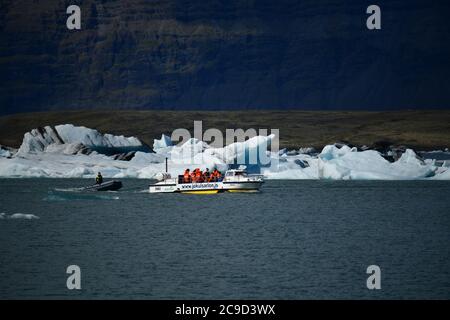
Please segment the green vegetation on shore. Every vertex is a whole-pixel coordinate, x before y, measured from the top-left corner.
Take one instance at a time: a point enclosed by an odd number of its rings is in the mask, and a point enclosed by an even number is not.
[[[376,112],[348,111],[269,111],[263,110],[223,111],[162,111],[156,110],[144,111],[130,110],[124,111],[110,110],[82,111],[45,112],[16,114],[0,117],[0,144],[17,148],[21,143],[24,133],[36,127],[69,123],[76,125],[94,128],[104,133],[121,134],[128,136],[136,136],[151,146],[154,138],[159,138],[163,132],[169,136],[175,128],[184,128],[193,131],[194,120],[203,120],[203,129],[216,128],[221,130],[242,128],[269,129],[280,129],[280,147],[292,149],[311,146],[320,148],[327,144],[342,141],[357,145],[372,145],[380,141],[387,141],[393,144],[404,145],[421,150],[441,149],[450,146],[450,110]]]

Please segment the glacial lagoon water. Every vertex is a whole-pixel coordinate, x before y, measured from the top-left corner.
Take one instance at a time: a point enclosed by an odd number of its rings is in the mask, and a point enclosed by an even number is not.
[[[76,191],[76,187],[86,185],[91,181],[76,179],[0,179],[0,299],[32,298],[95,299],[245,299],[417,299],[450,299],[450,181],[267,181],[259,194],[182,195],[178,194],[147,194],[148,180],[123,179],[124,189],[118,192],[90,193]],[[366,286],[366,267],[376,264],[381,267],[381,290],[368,290]],[[74,264],[81,268],[81,290],[68,290],[66,268]]]

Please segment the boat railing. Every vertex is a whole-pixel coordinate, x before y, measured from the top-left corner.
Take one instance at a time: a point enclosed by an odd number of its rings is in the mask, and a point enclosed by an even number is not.
[[[240,175],[226,176],[225,180],[228,181],[232,182],[233,181],[238,182],[242,181],[251,182],[257,182],[262,181],[264,176],[260,174],[238,174]]]

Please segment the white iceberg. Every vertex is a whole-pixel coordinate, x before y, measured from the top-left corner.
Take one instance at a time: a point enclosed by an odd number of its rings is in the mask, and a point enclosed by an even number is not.
[[[169,137],[162,135],[161,139],[155,139],[153,146],[154,152],[137,151],[145,145],[137,138],[120,136],[104,135],[92,129],[66,125],[36,129],[26,134],[18,152],[10,158],[0,156],[0,177],[46,177],[69,178],[93,178],[99,170],[105,178],[138,178],[147,179],[154,178],[156,174],[165,171],[167,158],[169,173],[173,176],[180,174],[187,168],[199,168],[203,169],[216,167],[223,171],[233,165],[245,165],[250,172],[262,173],[268,179],[331,179],[344,180],[357,179],[398,180],[423,179],[450,180],[450,168],[431,159],[421,160],[413,150],[407,149],[397,161],[389,162],[379,152],[372,150],[359,151],[347,146],[328,145],[318,154],[309,150],[305,153],[297,151],[291,152],[284,150],[277,152],[269,152],[268,148],[274,136],[258,136],[243,142],[237,142],[221,148],[215,148],[200,140],[193,138],[180,145],[172,145]],[[115,160],[102,150],[116,150],[116,148],[135,151],[130,161]]]
[[[58,125],[54,127],[57,133],[65,143],[80,143],[88,147],[101,147],[108,148],[131,147],[142,147],[143,143],[138,139],[134,137],[115,136],[110,134],[101,134],[96,130],[88,128],[82,126],[76,127],[70,124],[63,125]]]
[[[408,149],[397,162],[392,163],[383,158],[379,152],[373,150],[359,151],[355,148],[345,146],[338,148],[332,144],[324,148],[317,158],[317,175],[319,179],[342,179],[346,180],[350,179],[367,180],[397,180],[420,179],[433,175],[436,168],[432,165],[419,161],[413,150]]]
[[[25,133],[23,141],[16,155],[20,157],[25,157],[31,153],[43,152],[69,154],[85,154],[94,151],[98,151],[101,153],[110,154],[122,152],[147,150],[146,146],[138,139],[134,137],[115,136],[110,134],[101,134],[96,130],[80,126],[79,127],[68,124],[64,125],[58,125],[54,127],[48,126],[41,128],[34,129],[29,132]]]
[[[39,217],[33,214],[13,213],[15,214],[8,215],[5,213],[0,213],[0,219],[23,219],[30,220],[39,219]]]
[[[9,150],[1,148],[0,149],[0,157],[3,157],[8,158],[12,156],[12,154]]]
[[[163,134],[162,133],[161,139],[154,139],[153,147],[153,151],[157,153],[162,153],[170,151],[167,149],[169,148],[173,145],[172,144],[171,138]]]

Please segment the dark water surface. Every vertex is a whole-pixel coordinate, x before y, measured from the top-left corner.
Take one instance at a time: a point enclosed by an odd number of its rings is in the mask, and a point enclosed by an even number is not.
[[[93,193],[79,192],[69,189],[87,184],[88,180],[68,179],[0,179],[0,234],[0,298],[74,298],[233,299],[245,298],[266,299],[357,298],[450,298],[450,181],[268,181],[259,194],[182,195],[178,194],[149,194],[144,192],[149,181],[124,179],[124,190],[117,192]],[[66,289],[66,267],[73,264],[80,265],[82,291]],[[366,267],[373,264],[381,267],[381,290],[368,290],[366,286]],[[14,213],[33,214],[40,219],[10,218]]]

